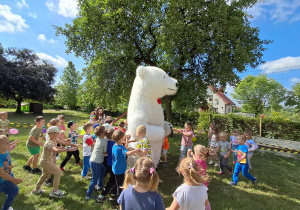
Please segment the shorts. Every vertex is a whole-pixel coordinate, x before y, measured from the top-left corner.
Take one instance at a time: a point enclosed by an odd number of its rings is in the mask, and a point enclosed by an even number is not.
[[[34,148],[27,147],[31,155],[39,154],[40,150],[40,146],[38,147],[32,147]]]
[[[185,146],[181,146],[180,153],[180,159],[182,159],[186,156],[188,149],[192,149],[192,146],[187,147]]]
[[[168,150],[162,148],[162,155],[167,155]]]

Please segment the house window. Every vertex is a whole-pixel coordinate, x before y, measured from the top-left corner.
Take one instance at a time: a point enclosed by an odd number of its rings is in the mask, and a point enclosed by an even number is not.
[[[209,98],[210,101],[214,100],[213,99],[213,95],[210,95]]]
[[[214,108],[215,113],[218,113],[218,108]]]
[[[228,113],[230,113],[230,108],[228,108]]]

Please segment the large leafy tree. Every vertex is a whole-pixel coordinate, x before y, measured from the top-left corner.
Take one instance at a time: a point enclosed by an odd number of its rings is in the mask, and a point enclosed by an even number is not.
[[[164,101],[166,109],[167,119],[171,118],[172,103],[179,109],[192,109],[204,99],[207,85],[222,86],[229,84],[234,85],[240,80],[236,73],[245,71],[247,66],[254,68],[261,63],[262,53],[265,49],[263,45],[269,42],[259,38],[259,29],[250,26],[249,17],[243,10],[254,5],[258,0],[246,0],[234,1],[230,4],[224,0],[207,1],[203,0],[156,0],[152,1],[138,0],[119,1],[115,0],[104,1],[100,0],[79,0],[79,12],[78,17],[74,19],[72,25],[68,24],[63,27],[56,27],[57,34],[66,36],[67,52],[73,52],[87,61],[88,66],[84,71],[86,79],[85,86],[81,95],[86,98],[90,97],[94,103],[115,107],[125,98],[129,98],[131,88],[135,75],[135,68],[140,65],[154,65],[163,69],[179,81],[179,92],[174,96],[166,96]]]
[[[63,74],[60,78],[61,80],[59,84],[55,87],[57,91],[56,96],[56,98],[55,96],[57,102],[63,105],[67,105],[69,109],[75,109],[77,105],[77,95],[81,79],[81,75],[79,71],[76,71],[75,65],[70,61],[69,60],[68,65],[65,69],[64,68]]]
[[[51,85],[54,83],[54,77],[57,71],[57,70],[53,65],[39,59],[37,55],[32,51],[28,49],[24,49],[8,48],[5,52],[1,58],[2,60],[0,68],[0,93],[4,98],[9,99],[13,99],[17,101],[17,106],[16,113],[21,112],[21,102],[25,99],[29,99],[42,102],[47,101],[53,100],[53,96],[55,92]]]
[[[232,94],[233,98],[238,100],[242,105],[243,111],[248,112],[255,113],[257,114],[262,113],[265,108],[268,109],[278,110],[282,108],[281,104],[286,98],[286,90],[282,84],[273,79],[269,78],[264,74],[259,74],[258,76],[248,75],[242,80],[240,82],[234,90],[234,93]]]
[[[300,82],[297,83],[292,86],[292,90],[288,92],[288,95],[287,100],[285,105],[290,106],[295,106],[295,110],[296,112],[300,112]]]

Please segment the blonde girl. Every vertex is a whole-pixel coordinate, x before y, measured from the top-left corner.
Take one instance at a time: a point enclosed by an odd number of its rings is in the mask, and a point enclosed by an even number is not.
[[[124,189],[119,197],[118,202],[120,205],[120,209],[132,209],[136,210],[149,209],[164,210],[165,208],[162,197],[157,191],[158,187],[159,180],[159,176],[155,170],[155,166],[151,159],[143,157],[138,159],[133,168],[127,170],[125,174]]]
[[[196,163],[198,172],[199,175],[206,176],[207,165],[206,163],[208,156],[208,149],[205,147],[199,144],[195,146],[194,147],[194,154],[191,149],[188,152],[188,156],[193,158]],[[208,183],[206,182],[204,183],[203,184],[207,187],[208,187]]]
[[[184,183],[176,189],[176,190],[173,194],[173,201],[171,205],[168,209],[169,210],[187,209],[190,210],[210,210],[210,204],[208,200],[207,190],[209,189],[202,183],[207,182],[208,178],[207,176],[199,175],[197,171],[197,165],[193,158],[186,158],[181,161],[179,171],[184,177]]]

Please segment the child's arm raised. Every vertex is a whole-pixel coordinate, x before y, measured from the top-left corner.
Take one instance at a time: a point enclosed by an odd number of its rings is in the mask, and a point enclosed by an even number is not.
[[[173,128],[173,131],[180,133],[181,133],[181,129],[180,128],[178,129]]]
[[[141,153],[141,150],[139,148],[126,152],[126,155],[129,156],[136,154],[134,153],[139,153],[137,154]]]
[[[60,144],[74,147],[83,146],[80,144],[74,144],[66,141],[60,140],[56,141]]]
[[[17,185],[23,181],[22,179],[18,179],[11,176],[4,171],[4,167],[0,167],[0,176],[1,178],[6,180],[9,181],[13,182],[16,186]]]
[[[44,143],[39,141],[34,138],[36,137],[31,136],[30,139],[30,141],[41,146],[45,145],[44,144]]]
[[[59,149],[55,147],[53,147],[52,150],[53,152],[58,153],[69,151],[75,151],[79,149],[77,147],[67,148]]]

